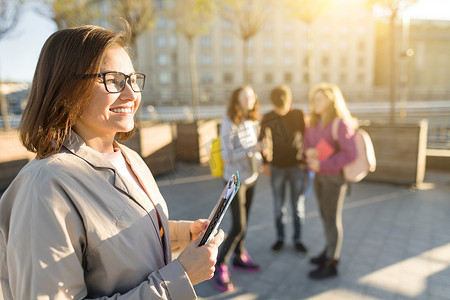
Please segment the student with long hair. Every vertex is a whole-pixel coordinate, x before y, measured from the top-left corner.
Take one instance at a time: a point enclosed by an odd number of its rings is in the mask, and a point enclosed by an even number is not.
[[[210,244],[198,247],[202,234],[207,225],[207,220],[187,221],[169,221],[167,206],[148,167],[137,153],[119,142],[131,137],[135,127],[134,116],[141,101],[141,95],[145,82],[145,75],[134,70],[128,51],[129,31],[119,33],[99,27],[86,25],[80,27],[60,30],[51,35],[43,46],[32,83],[30,96],[20,124],[20,139],[28,151],[36,153],[36,157],[23,168],[0,199],[0,299],[110,299],[197,299],[193,285],[212,278],[218,248],[224,235],[222,230]],[[180,252],[178,259],[172,259],[172,252]]]
[[[356,124],[348,109],[341,91],[335,84],[322,83],[315,86],[310,93],[310,125],[305,134],[304,143],[306,160],[309,168],[315,172],[314,185],[315,196],[317,200],[324,229],[326,244],[325,248],[321,254],[311,259],[310,263],[318,265],[317,269],[310,272],[309,277],[313,279],[321,279],[338,275],[337,266],[341,252],[343,238],[342,215],[343,204],[347,189],[347,183],[342,174],[342,168],[356,158],[356,148],[353,136]],[[337,140],[333,137],[332,128],[334,122],[337,122]]]
[[[260,158],[260,148],[258,144],[259,108],[259,102],[253,89],[249,86],[243,86],[238,88],[233,92],[228,105],[227,112],[222,121],[220,129],[221,153],[224,162],[223,179],[225,183],[231,175],[238,171],[241,183],[240,188],[230,205],[232,224],[227,236],[219,250],[214,277],[211,279],[214,285],[221,291],[230,291],[234,288],[230,278],[228,267],[231,257],[234,253],[232,264],[234,268],[252,272],[260,271],[260,266],[253,262],[245,247],[245,238],[250,210],[252,203],[256,181],[259,175],[257,165]]]

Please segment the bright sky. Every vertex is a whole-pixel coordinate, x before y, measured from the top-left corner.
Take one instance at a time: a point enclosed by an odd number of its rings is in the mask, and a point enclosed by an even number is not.
[[[0,81],[24,81],[31,82],[41,47],[45,41],[56,29],[56,25],[49,19],[35,13],[28,7],[23,13],[18,25],[14,30],[0,41]],[[414,6],[409,9],[411,18],[450,20],[450,0],[419,0]]]

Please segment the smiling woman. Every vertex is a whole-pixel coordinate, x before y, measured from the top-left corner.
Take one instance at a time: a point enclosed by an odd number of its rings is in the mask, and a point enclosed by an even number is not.
[[[167,206],[148,167],[138,154],[119,142],[131,136],[135,129],[134,116],[140,103],[146,75],[135,72],[127,49],[129,32],[117,33],[100,27],[88,26],[60,30],[51,35],[44,45],[38,61],[28,103],[24,111],[19,131],[22,144],[37,156],[23,168],[0,199],[0,299],[35,299],[43,297],[63,299],[106,298],[165,299],[196,299],[194,285],[212,277],[218,248],[223,239],[223,230],[209,243],[203,246],[198,246],[208,221],[203,219],[192,221],[169,221]],[[172,259],[172,252],[181,252],[176,259]]]

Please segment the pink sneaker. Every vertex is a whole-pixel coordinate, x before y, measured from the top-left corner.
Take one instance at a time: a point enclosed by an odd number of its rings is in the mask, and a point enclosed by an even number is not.
[[[234,290],[234,287],[230,280],[230,278],[228,268],[225,264],[219,264],[216,268],[215,273],[212,279],[211,280],[215,287],[219,290],[223,292],[232,291]]]
[[[254,263],[248,253],[249,252],[245,252],[238,256],[235,256],[233,260],[233,268],[250,272],[259,272],[261,268],[258,264]]]

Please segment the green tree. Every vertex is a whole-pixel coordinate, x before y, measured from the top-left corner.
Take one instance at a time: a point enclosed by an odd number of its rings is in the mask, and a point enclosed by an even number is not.
[[[101,0],[43,0],[45,5],[38,7],[37,11],[43,15],[48,17],[54,21],[59,29],[95,23],[99,19],[101,11],[100,9],[101,5]]]
[[[22,0],[13,1],[9,0],[0,0],[0,40],[5,37],[8,33],[14,29],[18,22],[20,14],[20,8],[23,3]],[[10,129],[8,117],[8,109],[6,99],[1,88],[0,89],[0,107],[2,115],[5,131]],[[0,82],[1,85],[1,79]]]
[[[140,36],[147,31],[152,29],[155,26],[157,17],[157,11],[153,0],[110,0],[106,19],[111,25],[111,26],[119,28],[121,24],[120,20],[127,20],[131,30],[130,44],[133,54],[134,67],[139,70],[139,66],[137,41]],[[143,102],[139,107],[137,116],[140,121],[142,121],[142,108],[144,104]]]
[[[397,58],[399,54],[397,50],[396,39],[396,33],[395,28],[397,19],[399,15],[402,11],[416,2],[418,0],[367,0],[368,5],[373,8],[380,9],[385,15],[389,16],[390,28],[389,30],[390,34],[389,40],[390,50],[389,49],[390,54],[389,63],[390,67],[389,82],[389,89],[390,111],[390,122],[395,124],[396,118],[395,114],[396,108],[395,106],[397,90],[396,92],[397,82]]]
[[[307,62],[307,94],[311,88],[312,84],[316,83],[315,67],[314,50],[314,45],[312,28],[312,24],[320,17],[330,8],[331,2],[330,0],[316,0],[312,1],[308,0],[283,0],[288,14],[289,15],[305,23],[307,27],[307,38],[306,36],[307,44],[307,54],[306,58]]]
[[[213,0],[181,0],[176,2],[172,9],[168,11],[168,15],[176,22],[177,31],[181,33],[187,40],[189,49],[189,66],[191,83],[192,97],[192,103],[194,110],[194,116],[195,120],[199,119],[198,107],[199,103],[197,72],[196,71],[195,40],[200,35],[208,33],[216,14],[216,7]]]
[[[249,40],[260,32],[270,16],[270,9],[276,5],[276,1],[272,0],[215,0],[218,4],[220,16],[225,20],[231,23],[235,34],[243,40],[243,77],[244,83],[250,83],[249,60],[248,61],[249,49]]]
[[[135,57],[137,57],[137,40],[140,35],[154,27],[156,23],[157,13],[153,0],[110,0],[107,19],[110,23],[117,26],[118,24],[118,19],[122,18],[127,21],[131,28],[131,38],[130,43],[135,53]]]

